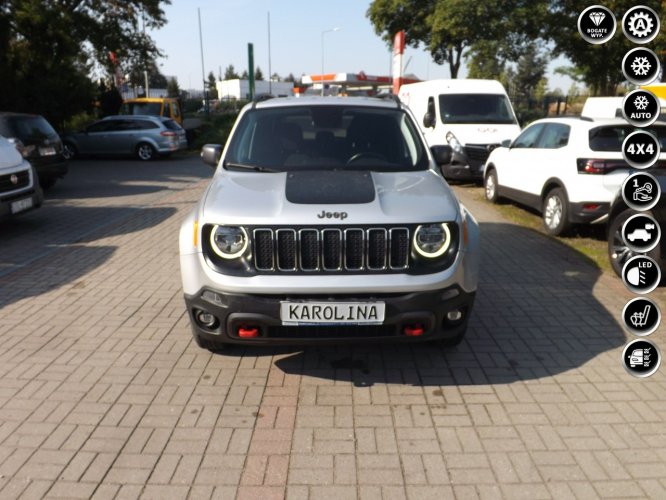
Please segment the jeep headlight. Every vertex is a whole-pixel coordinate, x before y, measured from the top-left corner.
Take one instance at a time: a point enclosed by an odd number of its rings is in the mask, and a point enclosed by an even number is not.
[[[422,225],[417,228],[414,234],[413,243],[413,247],[417,254],[428,259],[433,259],[444,255],[450,247],[453,239],[451,233],[448,223],[442,223],[440,224],[434,224]]]
[[[212,229],[210,235],[210,242],[212,250],[219,256],[225,259],[234,259],[239,257],[246,251],[248,244],[248,235],[243,227],[215,225]]]
[[[459,154],[464,154],[464,148],[453,133],[449,131],[446,135],[446,139],[453,151]]]

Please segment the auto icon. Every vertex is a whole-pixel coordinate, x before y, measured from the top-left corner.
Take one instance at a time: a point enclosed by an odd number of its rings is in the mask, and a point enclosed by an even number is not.
[[[627,236],[627,239],[633,242],[639,239],[645,242],[649,241],[651,238],[651,234],[645,229],[637,229]]]
[[[633,350],[630,356],[630,365],[632,368],[643,364],[644,354],[644,353],[643,349],[636,349],[634,350]]]

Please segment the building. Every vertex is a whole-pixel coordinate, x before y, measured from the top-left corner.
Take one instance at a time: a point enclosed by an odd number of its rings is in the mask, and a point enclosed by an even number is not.
[[[241,79],[233,79],[231,80],[217,81],[216,86],[219,100],[244,99],[249,99],[250,89],[249,80]],[[270,94],[274,96],[294,96],[294,86],[293,82],[281,82],[271,81],[273,82],[263,81],[255,81],[255,95]]]

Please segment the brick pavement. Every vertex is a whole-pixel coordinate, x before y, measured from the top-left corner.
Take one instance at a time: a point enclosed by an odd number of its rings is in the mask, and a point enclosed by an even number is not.
[[[181,294],[177,257],[177,233],[180,221],[205,186],[203,175],[192,175],[188,163],[176,163],[168,180],[141,179],[141,187],[114,201],[88,189],[90,196],[76,198],[76,181],[52,204],[89,213],[95,206],[131,210],[110,220],[96,213],[89,228],[70,227],[77,237],[69,240],[60,233],[57,246],[40,246],[43,256],[21,267],[20,240],[38,241],[12,224],[10,241],[0,243],[6,271],[0,281],[0,498],[337,498],[385,499],[400,498],[666,498],[666,386],[663,369],[645,381],[632,378],[620,366],[621,351],[628,337],[616,323],[629,294],[615,277],[601,274],[572,251],[533,232],[507,223],[488,205],[474,201],[463,189],[457,189],[481,223],[483,242],[481,284],[467,339],[460,347],[370,345],[315,348],[237,348],[224,355],[212,355],[193,344]],[[652,296],[665,308],[663,289]],[[651,337],[661,345],[664,326]],[[31,215],[31,226],[38,225],[38,210]]]

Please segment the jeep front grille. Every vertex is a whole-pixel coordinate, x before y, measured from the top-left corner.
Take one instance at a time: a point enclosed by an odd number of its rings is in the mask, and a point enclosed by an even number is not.
[[[29,170],[22,171],[10,174],[0,175],[0,193],[5,193],[20,189],[28,186],[30,182],[30,177]]]
[[[410,244],[410,230],[403,227],[393,228],[373,227],[369,228],[258,228],[251,230],[255,269],[260,272],[280,271],[285,272],[353,272],[395,270],[405,270],[409,267]]]

